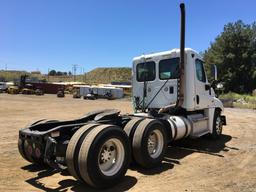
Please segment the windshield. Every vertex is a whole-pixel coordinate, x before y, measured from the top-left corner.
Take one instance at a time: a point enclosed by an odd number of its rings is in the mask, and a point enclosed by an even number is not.
[[[172,79],[177,79],[178,77],[179,62],[179,58],[173,58],[169,59],[161,60],[159,63],[159,79],[163,80]]]
[[[153,81],[155,78],[156,73],[155,66],[155,62],[151,61],[143,63],[141,63],[137,64],[136,71],[137,81],[140,82],[149,81]]]

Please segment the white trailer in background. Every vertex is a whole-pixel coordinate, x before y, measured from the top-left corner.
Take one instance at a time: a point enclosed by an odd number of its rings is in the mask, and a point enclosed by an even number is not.
[[[73,86],[79,89],[80,96],[83,96],[89,94],[91,89],[91,86],[87,85],[76,85],[78,86]]]
[[[79,93],[81,97],[86,97],[90,94],[91,95],[93,95],[99,98],[119,99],[120,99],[124,97],[124,92],[122,88],[109,87],[99,86],[80,85],[79,85],[75,86],[73,86],[79,89]]]
[[[0,82],[0,92],[3,92],[7,90],[8,88],[8,86],[6,82]]]
[[[108,87],[100,86],[102,87],[94,87],[94,89],[97,89],[98,95],[102,97],[105,97],[107,95],[112,95],[113,100],[114,99],[118,99],[123,98],[124,95],[123,90],[122,88]]]

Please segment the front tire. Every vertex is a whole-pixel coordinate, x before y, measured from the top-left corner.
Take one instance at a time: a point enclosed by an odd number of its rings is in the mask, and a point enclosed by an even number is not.
[[[213,129],[211,134],[210,135],[212,139],[219,139],[221,137],[222,133],[222,126],[223,128],[221,117],[221,111],[217,109],[215,109],[214,117],[213,122]]]

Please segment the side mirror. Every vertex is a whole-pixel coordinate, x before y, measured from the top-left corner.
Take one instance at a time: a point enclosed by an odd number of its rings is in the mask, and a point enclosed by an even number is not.
[[[211,64],[211,76],[213,77],[214,81],[217,81],[217,67],[214,63],[212,66]]]

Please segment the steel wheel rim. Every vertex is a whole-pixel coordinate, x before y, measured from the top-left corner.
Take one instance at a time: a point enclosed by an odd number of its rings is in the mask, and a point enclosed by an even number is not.
[[[102,173],[107,176],[112,176],[116,174],[121,168],[123,164],[125,155],[124,148],[124,147],[121,141],[115,138],[114,138],[106,141],[102,146],[100,152],[98,156],[98,162],[99,168]]]
[[[221,134],[222,130],[222,125],[221,118],[218,116],[216,119],[216,132],[219,136]]]
[[[159,157],[159,156],[162,152],[164,144],[163,139],[164,141],[163,136],[160,130],[156,129],[157,130],[153,130],[150,134],[148,138],[148,143],[147,147],[148,153],[152,159],[153,157],[154,159]]]

